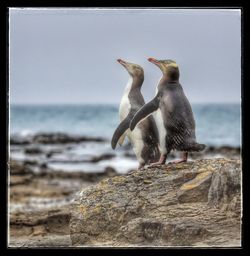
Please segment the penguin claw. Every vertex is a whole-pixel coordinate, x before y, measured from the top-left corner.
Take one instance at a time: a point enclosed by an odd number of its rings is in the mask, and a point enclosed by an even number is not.
[[[183,155],[183,157],[181,159],[169,162],[168,164],[174,164],[187,162],[188,158],[188,152],[184,152]]]
[[[156,163],[152,163],[148,166],[150,167],[153,167],[161,165],[165,165],[161,162],[154,162]]]
[[[144,164],[140,164],[137,169],[137,170],[141,170],[146,166]]]

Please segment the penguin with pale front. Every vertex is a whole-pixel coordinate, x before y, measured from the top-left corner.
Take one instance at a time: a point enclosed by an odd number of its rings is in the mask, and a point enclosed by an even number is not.
[[[139,123],[149,117],[153,112],[159,135],[159,146],[161,155],[159,160],[150,166],[165,164],[168,155],[171,150],[175,150],[182,151],[183,153],[182,159],[170,163],[175,163],[186,162],[188,158],[188,152],[196,151],[200,151],[204,149],[205,145],[196,142],[195,127],[195,122],[191,106],[187,98],[184,93],[183,89],[179,82],[179,69],[177,63],[172,60],[158,60],[150,57],[148,60],[159,67],[162,72],[162,76],[156,88],[156,95],[153,100],[143,106],[134,116],[130,124],[131,132],[135,129]]]
[[[119,113],[120,120],[121,122],[115,131],[110,144],[114,150],[117,144],[122,145],[124,141],[126,136],[127,136],[131,143],[135,154],[139,163],[139,168],[140,168],[147,164],[157,161],[160,155],[158,145],[158,138],[157,129],[153,116],[143,121],[132,131],[128,128],[132,119],[135,114],[145,103],[144,99],[141,93],[141,87],[143,83],[144,79],[144,72],[142,67],[136,64],[130,63],[120,59],[116,60],[126,69],[129,74],[129,79],[124,91],[120,104]]]

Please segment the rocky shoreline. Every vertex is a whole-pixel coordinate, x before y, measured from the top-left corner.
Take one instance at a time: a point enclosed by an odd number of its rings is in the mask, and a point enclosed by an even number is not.
[[[13,145],[26,145],[39,143],[42,144],[62,144],[73,143],[88,142],[92,141],[93,142],[101,142],[105,141],[105,139],[98,137],[78,136],[70,135],[63,133],[37,133],[37,134],[25,136],[16,135],[12,135],[10,139],[10,144]]]
[[[118,147],[117,150],[113,151],[108,140],[104,138],[100,138],[70,135],[62,133],[40,133],[32,135],[24,136],[12,135],[10,138],[10,155],[11,159],[15,160],[25,165],[29,165],[38,171],[41,169],[52,169],[55,171],[67,171],[102,172],[108,167],[114,168],[117,172],[125,173],[136,168],[137,166],[137,161],[129,143],[122,147]],[[200,159],[205,157],[207,158],[224,157],[232,159],[240,159],[240,147],[234,147],[225,145],[219,147],[207,146],[205,150],[201,152],[189,153],[189,159],[192,160]],[[172,152],[168,157],[169,161],[180,156],[178,152]]]
[[[17,136],[11,137],[10,142],[10,160],[9,167],[10,171],[9,182],[9,219],[10,223],[9,236],[9,246],[14,247],[36,247],[43,246],[47,247],[64,246],[71,246],[70,229],[71,207],[77,192],[94,186],[107,179],[114,177],[122,177],[128,173],[133,173],[137,164],[129,144],[117,151],[112,151],[107,140],[100,138],[79,137],[62,134],[43,134],[45,133],[21,138]],[[228,159],[240,159],[240,148],[224,146],[219,148],[213,147],[208,147],[204,152],[191,154],[191,159],[215,158],[219,156]],[[120,165],[115,165],[121,160],[121,165],[130,161],[131,165],[127,165],[125,170],[121,172]],[[75,169],[66,169],[68,165],[77,166]],[[177,157],[174,152],[169,158]],[[53,168],[60,162],[59,168]]]
[[[82,189],[95,184],[104,178],[111,177],[118,175],[112,168],[107,168],[103,173],[65,172],[60,171],[56,172],[52,172],[47,170],[41,170],[41,172],[34,172],[27,166],[14,161],[10,161],[9,196],[10,200],[9,213],[10,222],[9,243],[10,246],[39,246],[39,239],[42,240],[44,246],[57,246],[55,245],[69,246],[69,223],[70,213],[69,208],[76,192]],[[61,241],[58,245],[54,240],[56,236]]]

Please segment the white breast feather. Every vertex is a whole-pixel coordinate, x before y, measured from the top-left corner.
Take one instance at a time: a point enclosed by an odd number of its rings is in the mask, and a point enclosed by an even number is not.
[[[141,156],[141,154],[144,144],[143,142],[141,130],[137,127],[131,132],[130,128],[126,131],[126,135],[129,139],[133,146],[133,149],[136,156],[139,162],[143,164],[145,162],[144,161]],[[131,107],[130,101],[129,100],[128,95],[131,89],[132,83],[133,82],[132,77],[130,77],[124,91],[121,101],[119,111],[120,121],[124,120],[127,116],[130,111]]]
[[[159,135],[159,146],[161,154],[165,154],[166,152],[166,134],[167,136],[166,128],[165,128],[163,119],[161,111],[159,107],[158,109],[153,115],[155,120]],[[156,95],[158,92],[158,85],[156,88]]]
[[[124,91],[121,101],[119,111],[120,121],[124,120],[127,116],[131,108],[130,101],[129,103],[128,95],[131,89],[132,83],[132,77],[130,77]]]

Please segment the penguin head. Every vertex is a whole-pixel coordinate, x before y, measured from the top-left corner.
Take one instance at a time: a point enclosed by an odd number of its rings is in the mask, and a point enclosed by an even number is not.
[[[176,62],[170,59],[164,60],[159,60],[152,58],[148,58],[148,61],[152,62],[154,64],[160,68],[163,74],[163,75],[167,76],[169,80],[175,81],[179,79],[179,70],[178,66]]]
[[[127,62],[121,59],[117,59],[117,60],[128,72],[133,78],[138,77],[142,78],[144,77],[144,73],[143,68],[139,65],[132,63]]]

